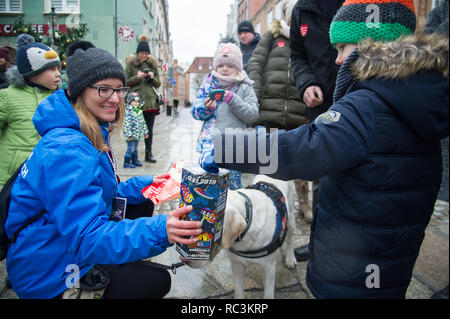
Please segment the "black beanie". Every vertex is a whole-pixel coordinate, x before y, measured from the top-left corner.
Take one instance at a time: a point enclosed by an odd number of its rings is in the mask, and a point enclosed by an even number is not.
[[[239,23],[238,28],[238,35],[241,32],[249,32],[254,33],[254,29],[251,21],[246,20]]]
[[[148,52],[150,55],[150,50],[148,42],[148,40],[147,36],[143,34],[138,37],[138,41],[139,41],[137,48],[136,53],[143,52]]]
[[[114,78],[120,79],[125,86],[126,80],[126,76],[123,68],[119,61],[107,51],[93,47],[86,50],[79,48],[67,59],[67,64],[68,88],[71,101],[76,101],[77,98],[87,86],[91,85],[103,79]]]

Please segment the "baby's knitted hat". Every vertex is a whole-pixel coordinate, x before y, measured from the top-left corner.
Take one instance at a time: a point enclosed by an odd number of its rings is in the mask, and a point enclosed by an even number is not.
[[[358,44],[359,41],[365,38],[371,38],[377,41],[393,41],[397,39],[402,35],[407,35],[415,32],[416,22],[414,7],[414,0],[346,0],[333,18],[330,28],[330,40],[332,44],[343,43]]]
[[[68,56],[66,71],[67,69],[69,95],[72,101],[76,101],[77,98],[87,86],[91,85],[103,79],[114,78],[120,79],[123,83],[124,86],[126,82],[126,76],[123,68],[119,61],[107,51],[93,47],[86,50],[80,48],[75,51],[72,56]]]
[[[134,101],[140,102],[138,103],[141,104],[141,94],[139,92],[135,91],[134,92],[132,91],[131,93],[130,91],[126,97],[126,103],[129,104]]]
[[[42,72],[51,67],[60,66],[60,60],[56,52],[42,43],[35,42],[34,38],[27,34],[22,34],[17,37],[16,43],[17,47],[16,56],[16,63],[18,71],[25,77],[30,78]]]
[[[226,64],[235,67],[238,71],[242,71],[243,67],[243,62],[241,50],[239,48],[236,44],[230,42],[226,43],[221,43],[219,44],[213,59],[213,65],[214,71],[219,65]]]

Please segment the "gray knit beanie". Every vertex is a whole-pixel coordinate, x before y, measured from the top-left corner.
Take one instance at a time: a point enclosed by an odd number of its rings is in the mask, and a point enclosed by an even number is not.
[[[123,83],[124,86],[126,82],[126,76],[123,67],[116,58],[106,51],[98,48],[90,48],[86,50],[78,48],[72,56],[68,57],[67,62],[68,89],[71,101],[76,101],[77,97],[81,94],[86,87],[104,79],[113,78],[119,78]]]

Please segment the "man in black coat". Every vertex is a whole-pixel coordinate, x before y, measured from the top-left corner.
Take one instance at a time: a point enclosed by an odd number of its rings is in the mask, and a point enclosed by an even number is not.
[[[293,10],[290,30],[291,64],[299,94],[308,107],[306,114],[311,122],[319,115],[328,110],[333,101],[333,95],[337,74],[339,67],[335,63],[337,52],[330,43],[328,34],[331,21],[333,17],[342,4],[344,0],[299,0]]]
[[[335,62],[337,55],[337,50],[331,45],[329,37],[329,30],[332,19],[345,0],[299,0],[296,4],[293,10],[290,27],[291,69],[293,70],[299,95],[307,106],[306,113],[307,118],[313,123],[317,116],[327,111],[333,102],[333,94],[335,87],[335,83],[339,67]],[[298,261],[303,261],[308,259],[309,255],[308,245],[297,247],[294,251]],[[319,180],[313,182],[313,214],[316,207],[318,196],[318,192]],[[305,216],[307,220],[311,221],[312,216]]]
[[[243,55],[243,67],[245,71],[247,67],[247,64],[253,53],[261,38],[260,34],[255,32],[251,21],[246,20],[241,22],[238,26],[238,36],[240,43],[240,48]]]

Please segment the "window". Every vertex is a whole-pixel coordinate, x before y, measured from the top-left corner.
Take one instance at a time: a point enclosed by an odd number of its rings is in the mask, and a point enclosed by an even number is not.
[[[54,7],[56,13],[80,13],[80,7],[79,0],[46,0],[45,5],[45,11],[47,12],[51,12],[51,8]]]
[[[261,33],[261,22],[257,22],[256,26],[255,27],[255,32],[257,33]]]
[[[0,12],[4,12],[21,13],[22,11],[22,1],[20,0],[0,0]]]
[[[275,19],[280,20],[282,19],[282,1],[279,1],[275,6],[275,10],[274,17]]]
[[[269,28],[273,20],[273,11],[272,8],[269,12],[268,10],[267,17],[266,29],[270,29]]]

